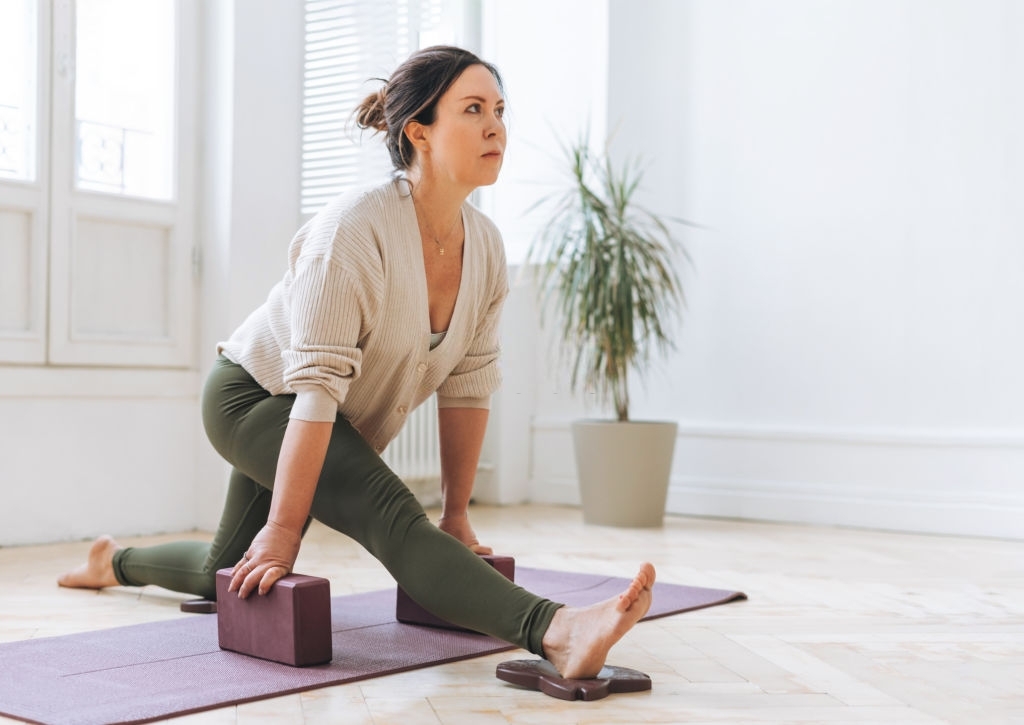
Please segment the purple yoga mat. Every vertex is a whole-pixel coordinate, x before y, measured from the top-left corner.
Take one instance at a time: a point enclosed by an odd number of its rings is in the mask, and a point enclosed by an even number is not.
[[[485,635],[397,623],[395,619],[396,589],[332,598],[333,661],[327,665],[297,668],[218,649],[217,617],[197,615],[179,619],[78,634],[0,644],[0,714],[46,725],[91,725],[142,722],[368,678],[513,649],[511,645]],[[620,593],[628,583],[626,579],[519,567],[515,582],[541,595],[571,605],[595,603]],[[746,598],[739,592],[657,583],[648,619]]]

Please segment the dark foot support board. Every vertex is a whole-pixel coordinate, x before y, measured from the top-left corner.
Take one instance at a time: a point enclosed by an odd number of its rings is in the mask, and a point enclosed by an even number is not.
[[[547,660],[512,660],[498,664],[496,670],[496,675],[498,679],[530,689],[537,690],[552,697],[564,700],[581,700],[590,701],[604,698],[610,694],[637,692],[650,690],[652,686],[650,677],[640,671],[619,667],[605,666],[594,679],[563,679]]]
[[[217,611],[217,606],[216,601],[201,599],[194,599],[181,602],[180,606],[180,610],[185,613],[215,614]]]

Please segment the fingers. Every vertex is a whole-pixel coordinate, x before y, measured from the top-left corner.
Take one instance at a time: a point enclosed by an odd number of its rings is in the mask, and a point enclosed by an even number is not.
[[[259,580],[258,590],[258,594],[262,596],[267,594],[275,583],[280,579],[284,577],[289,572],[284,567],[276,566],[271,566],[263,575]]]
[[[254,590],[260,595],[266,595],[271,589],[275,583],[289,573],[289,569],[279,564],[270,563],[259,565],[247,554],[232,568],[232,578],[228,587],[228,593],[238,591],[238,596],[243,599],[247,598]]]
[[[489,555],[494,553],[492,548],[480,544],[466,514],[450,515],[442,516],[438,523],[438,528],[457,539],[473,552],[479,555]]]
[[[233,577],[241,571],[247,572],[251,570],[251,554],[247,551],[235,566],[232,569],[232,575]]]
[[[243,556],[232,569],[228,592],[238,592],[238,596],[243,599],[247,597],[255,590],[261,595],[267,594],[276,582],[290,572],[296,559],[301,541],[301,535],[269,521],[255,537]]]
[[[232,578],[228,587],[228,593],[239,591],[240,598],[245,598],[252,589],[252,585],[245,587],[246,580],[253,574],[253,565],[248,552],[243,557],[232,569]]]
[[[254,558],[247,552],[239,562],[233,568],[231,581],[228,587],[228,593],[237,591],[240,598],[245,599],[261,582],[264,576],[262,571],[263,567],[257,566]],[[259,594],[264,594],[269,588],[269,584],[266,590],[262,590]]]
[[[237,590],[239,598],[246,599],[254,590],[261,596],[267,594],[275,583],[289,573],[285,567],[277,565],[267,565],[250,567],[246,565],[240,567],[234,574],[228,588],[229,593]]]

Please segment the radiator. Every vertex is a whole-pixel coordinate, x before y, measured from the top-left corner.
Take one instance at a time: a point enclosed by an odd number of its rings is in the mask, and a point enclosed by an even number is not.
[[[410,414],[400,433],[388,446],[382,455],[383,460],[406,484],[424,506],[432,506],[440,502],[440,480],[441,472],[436,397],[432,396]]]

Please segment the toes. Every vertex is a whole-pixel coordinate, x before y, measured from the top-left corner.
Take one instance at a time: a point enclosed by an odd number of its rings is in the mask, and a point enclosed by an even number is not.
[[[71,588],[80,588],[84,577],[84,573],[80,568],[65,573],[58,578],[57,582],[59,586]]]
[[[641,567],[633,581],[630,588],[636,590],[637,594],[641,591],[649,589],[652,587],[655,581],[655,570],[651,564],[645,562]]]
[[[620,594],[616,603],[616,608],[619,612],[624,613],[628,611],[641,597],[644,592],[650,592],[654,581],[655,572],[652,565],[648,563],[644,563],[636,576],[629,584],[626,590]]]
[[[626,593],[632,600],[639,596],[641,592],[647,589],[647,585],[638,578],[632,581],[629,586]]]

